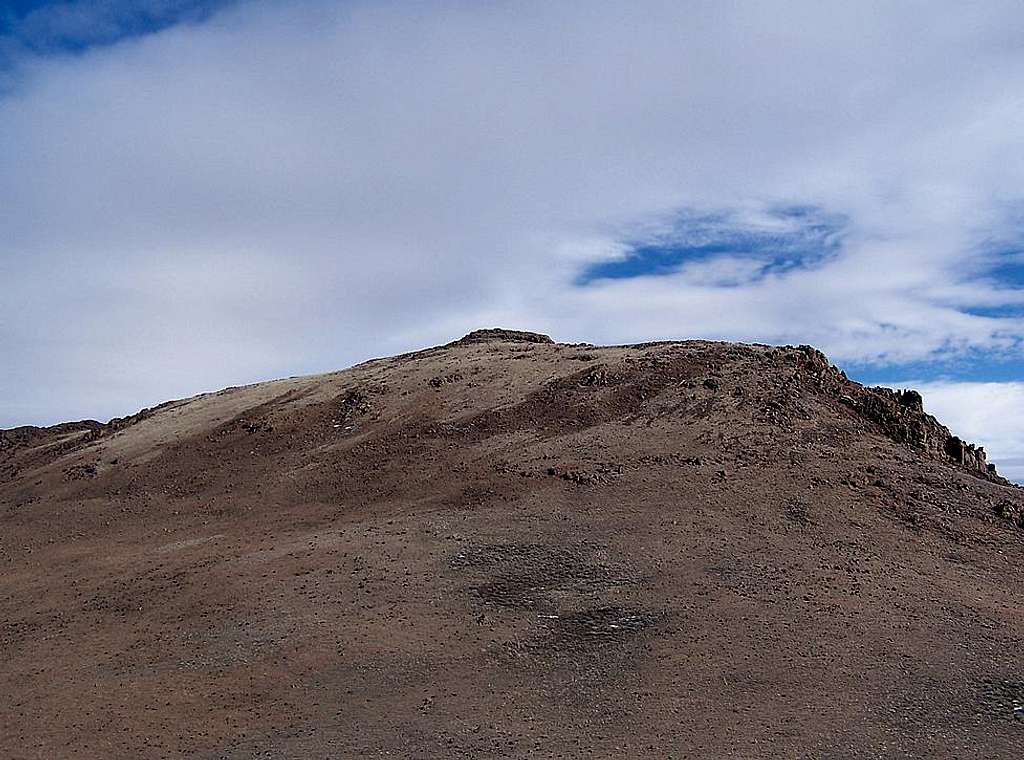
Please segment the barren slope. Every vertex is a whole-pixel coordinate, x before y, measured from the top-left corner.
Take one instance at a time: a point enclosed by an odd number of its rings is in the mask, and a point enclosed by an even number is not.
[[[377,757],[1019,757],[1024,738],[1021,491],[988,472],[981,457],[920,411],[919,399],[851,384],[812,349],[690,342],[611,347],[557,345],[528,334],[487,332],[445,347],[363,364],[342,372],[232,389],[170,404],[108,425],[86,423],[0,432],[0,757]]]

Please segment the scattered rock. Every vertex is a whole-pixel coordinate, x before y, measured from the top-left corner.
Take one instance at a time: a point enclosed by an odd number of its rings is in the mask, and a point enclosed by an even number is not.
[[[368,399],[359,389],[354,389],[344,394],[340,399],[340,421],[347,421],[356,416],[366,414],[370,409],[370,404]]]
[[[447,384],[451,384],[459,382],[463,379],[463,375],[456,373],[441,376],[440,375],[432,377],[428,382],[429,385],[434,388],[439,388]]]
[[[998,720],[1011,721],[1024,727],[1024,681],[999,679],[988,682],[982,690],[980,700],[989,716]]]

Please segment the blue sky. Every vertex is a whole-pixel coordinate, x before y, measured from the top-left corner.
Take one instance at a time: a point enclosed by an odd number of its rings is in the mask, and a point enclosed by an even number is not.
[[[6,0],[0,8],[0,34],[34,53],[53,54],[84,51],[94,47],[112,44],[122,39],[156,33],[180,23],[199,23],[210,18],[212,14],[231,4],[233,0],[91,0],[85,3],[71,0]]]
[[[576,281],[581,286],[603,279],[617,279],[674,274],[693,264],[732,259],[750,264],[755,270],[743,272],[745,277],[761,278],[795,269],[817,266],[840,252],[845,221],[842,217],[811,206],[797,206],[766,209],[764,222],[759,224],[736,218],[730,210],[701,214],[680,211],[665,228],[645,238],[622,241],[626,251],[620,258],[595,262],[583,267]]]
[[[0,426],[119,415],[159,401],[238,383],[345,366],[361,359],[445,341],[474,328],[496,324],[540,330],[567,341],[621,342],[692,337],[817,345],[858,380],[927,387],[926,402],[951,427],[987,444],[994,458],[1024,479],[1024,385],[1024,51],[1020,2],[744,2],[546,3],[379,2],[158,0],[31,3],[17,0],[0,9],[0,294]]]

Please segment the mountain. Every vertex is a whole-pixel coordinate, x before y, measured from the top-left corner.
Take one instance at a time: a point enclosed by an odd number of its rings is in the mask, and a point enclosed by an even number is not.
[[[0,757],[739,758],[1020,757],[1024,739],[1023,491],[999,477],[983,455],[924,412],[919,394],[860,387],[811,348],[688,341],[605,347],[559,344],[537,333],[480,330],[448,345],[364,363],[340,372],[234,388],[166,404],[105,424],[90,421],[0,432],[0,675]]]

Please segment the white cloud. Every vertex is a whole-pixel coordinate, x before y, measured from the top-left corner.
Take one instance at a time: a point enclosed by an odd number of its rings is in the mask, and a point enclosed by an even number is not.
[[[1024,184],[1024,53],[1015,37],[1018,2],[983,3],[789,3],[784,11],[758,3],[500,3],[248,3],[195,24],[63,59],[24,60],[16,90],[0,100],[0,399],[0,425],[119,414],[169,397],[260,378],[342,366],[362,358],[449,339],[476,326],[498,323],[549,332],[561,339],[608,341],[692,336],[815,343],[839,360],[903,360],[966,347],[1017,352],[1024,323],[965,314],[966,306],[1019,302],[1020,294],[984,281],[977,245],[1017,235],[1012,210]],[[765,209],[779,203],[810,203],[850,220],[842,254],[820,267],[753,279],[738,261],[711,262],[664,277],[573,285],[584,262],[624,256],[621,240],[658,228],[675,209],[730,210],[766,225]]]

